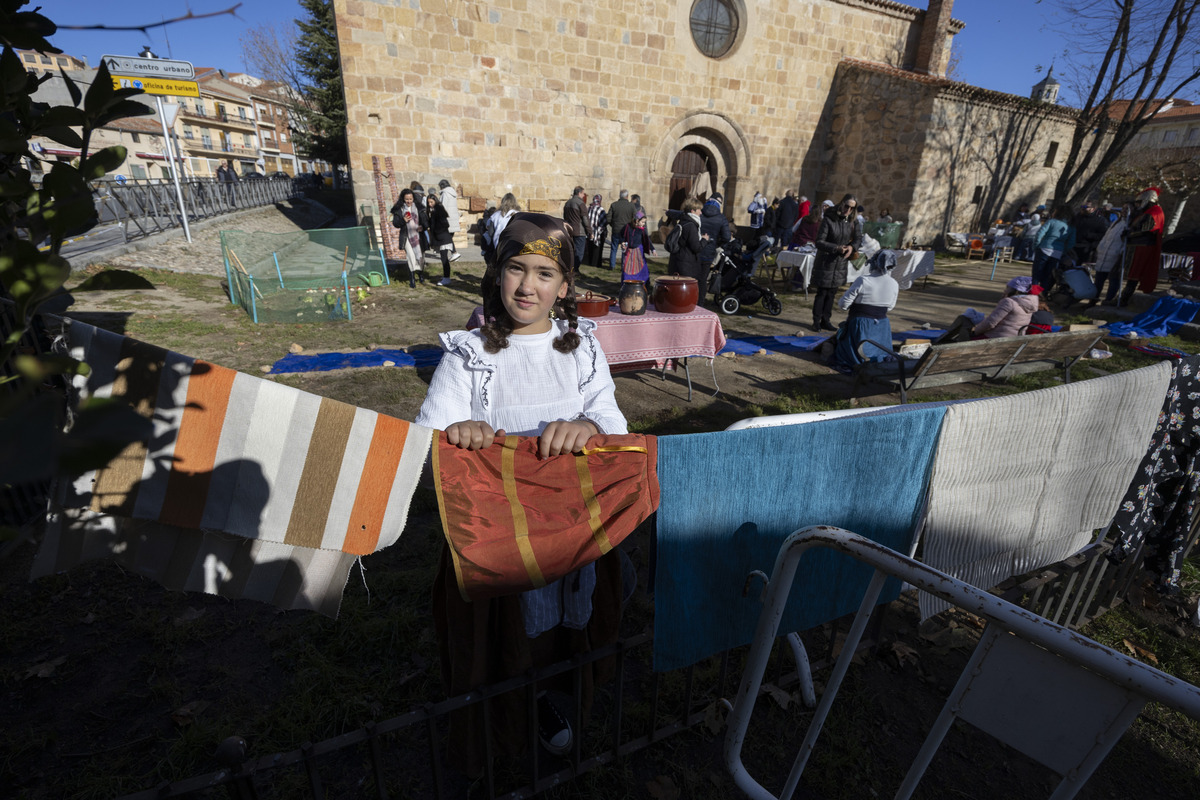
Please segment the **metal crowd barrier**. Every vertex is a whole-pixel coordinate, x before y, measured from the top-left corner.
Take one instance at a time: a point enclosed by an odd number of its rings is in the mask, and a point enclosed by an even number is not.
[[[781,547],[763,599],[763,606],[737,697],[730,714],[724,750],[725,763],[739,788],[754,800],[785,800],[794,794],[887,577],[893,576],[988,621],[983,635],[895,795],[898,800],[910,797],[956,718],[964,720],[1064,777],[1051,797],[1073,798],[1149,701],[1161,703],[1200,721],[1200,688],[1158,670],[863,537],[835,527],[815,526],[795,531]],[[875,572],[783,788],[775,795],[753,778],[741,760],[741,752],[777,632],[803,553],[814,547],[830,548],[874,567]]]
[[[94,188],[95,203],[101,222],[120,222],[126,242],[181,226],[180,212],[173,183],[163,180],[128,180],[124,183],[104,182]],[[189,222],[210,218],[238,210],[266,206],[298,196],[301,192],[296,180],[267,179],[222,183],[210,178],[195,178],[180,182],[183,200]]]

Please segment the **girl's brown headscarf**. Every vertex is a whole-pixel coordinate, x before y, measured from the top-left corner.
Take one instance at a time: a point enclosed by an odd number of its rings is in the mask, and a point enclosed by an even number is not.
[[[566,297],[557,301],[554,307],[556,317],[569,321],[569,331],[554,341],[554,348],[564,353],[573,351],[579,343],[574,281],[574,243],[562,219],[539,213],[520,212],[514,214],[500,235],[496,250],[496,270],[486,275],[483,284],[484,316],[488,321],[481,329],[487,351],[493,353],[507,347],[512,328],[512,322],[504,308],[500,290],[500,271],[509,260],[520,255],[531,254],[541,255],[555,261],[565,278],[568,289]]]

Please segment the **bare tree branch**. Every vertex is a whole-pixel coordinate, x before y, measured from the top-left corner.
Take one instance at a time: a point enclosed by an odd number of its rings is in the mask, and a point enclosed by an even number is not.
[[[1055,193],[1056,200],[1074,205],[1098,189],[1106,172],[1165,101],[1200,80],[1200,50],[1194,26],[1199,0],[1058,0],[1058,8],[1073,30],[1072,49],[1063,57],[1075,75],[1087,89],[1076,93],[1082,101]]]
[[[282,84],[298,96],[303,95],[303,81],[296,54],[298,31],[290,20],[282,23],[268,22],[247,30],[240,38],[244,61],[249,72],[266,80]]]
[[[1157,186],[1163,194],[1174,199],[1174,211],[1166,229],[1167,234],[1173,232],[1181,217],[1183,209],[1191,197],[1200,192],[1200,147],[1139,148],[1125,152],[1110,168],[1104,177],[1102,188],[1113,197],[1122,198],[1134,197],[1148,186]]]
[[[126,26],[113,26],[100,24],[92,25],[57,25],[59,30],[94,30],[117,31],[138,31],[145,33],[151,29],[164,27],[181,22],[193,20],[211,18],[224,15],[237,16],[236,12],[243,4],[239,2],[232,7],[219,11],[197,14],[189,10],[187,14],[170,19],[144,25]]]

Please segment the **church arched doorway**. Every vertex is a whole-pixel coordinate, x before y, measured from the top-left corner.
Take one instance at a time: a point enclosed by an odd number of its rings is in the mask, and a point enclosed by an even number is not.
[[[736,122],[722,114],[706,111],[693,111],[684,115],[666,131],[651,161],[651,176],[655,204],[662,203],[667,209],[680,209],[686,199],[694,196],[703,200],[718,192],[723,194],[725,209],[737,208],[741,202],[739,188],[742,183],[748,183],[753,170],[748,139]]]
[[[711,152],[698,145],[688,145],[679,151],[672,162],[668,202],[668,209],[679,210],[688,198],[694,196],[703,201],[713,192],[719,177],[716,160]]]

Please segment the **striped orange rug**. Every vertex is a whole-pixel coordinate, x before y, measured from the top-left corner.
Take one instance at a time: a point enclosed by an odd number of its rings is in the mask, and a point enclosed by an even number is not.
[[[52,512],[46,538],[34,566],[34,576],[60,571],[91,557],[113,557],[172,588],[261,599],[283,608],[311,608],[335,616],[350,567],[356,558],[395,543],[403,530],[411,498],[431,445],[433,430],[185,356],[71,320],[63,320],[71,356],[86,361],[93,369],[79,396],[111,397],[129,405],[154,424],[151,437],[131,444],[105,468],[63,484],[61,511]]]

